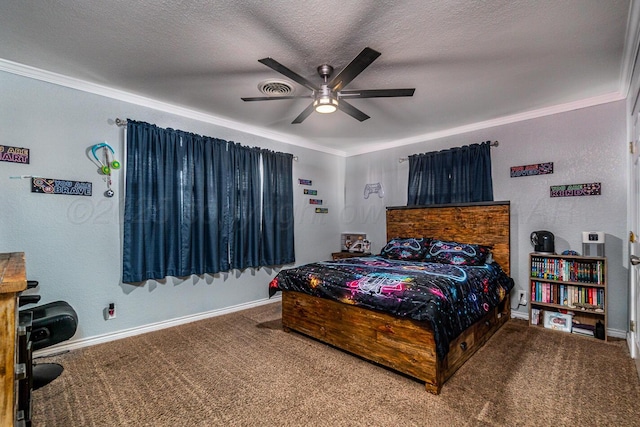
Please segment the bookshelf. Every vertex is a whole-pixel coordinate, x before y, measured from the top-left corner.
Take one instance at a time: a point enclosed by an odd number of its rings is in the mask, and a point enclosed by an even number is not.
[[[607,261],[605,257],[587,257],[566,255],[551,255],[536,253],[531,253],[529,259],[530,274],[529,285],[529,326],[546,327],[589,337],[596,337],[591,331],[595,330],[596,324],[602,323],[604,327],[603,339],[606,340],[607,322],[607,312],[606,308],[607,294]]]

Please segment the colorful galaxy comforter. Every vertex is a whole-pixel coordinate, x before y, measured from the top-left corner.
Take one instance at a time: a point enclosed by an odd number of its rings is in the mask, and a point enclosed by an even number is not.
[[[447,354],[450,342],[501,302],[514,286],[513,280],[505,274],[496,262],[480,266],[470,266],[395,260],[378,257],[363,257],[313,263],[281,271],[269,284],[270,297],[280,290],[296,291],[319,297],[326,298],[415,320],[429,322],[434,333],[438,356],[443,357]]]

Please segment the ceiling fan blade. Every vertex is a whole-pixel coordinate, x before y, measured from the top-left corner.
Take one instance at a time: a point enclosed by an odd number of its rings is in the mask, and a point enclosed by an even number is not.
[[[314,91],[318,91],[320,89],[318,87],[300,75],[281,64],[272,58],[269,57],[258,60],[262,63],[267,66],[291,79],[304,86]]]
[[[312,102],[308,107],[299,114],[299,116],[295,118],[292,122],[292,124],[298,124],[303,122],[314,110],[314,107]]]
[[[292,99],[311,98],[311,95],[303,95],[295,96],[291,95],[293,96],[277,96],[255,97],[242,97],[241,99],[244,101],[266,101],[275,100],[288,99]]]
[[[340,100],[338,106],[340,110],[353,117],[361,122],[370,118],[369,116],[345,101],[346,100]]]
[[[333,92],[340,91],[376,59],[382,54],[368,47],[366,47],[362,52],[337,75],[328,83],[329,89],[330,87]]]
[[[367,90],[347,90],[341,91],[338,95],[339,99],[367,98],[390,97],[408,97],[413,96],[416,88],[409,88],[405,89],[389,89]]]

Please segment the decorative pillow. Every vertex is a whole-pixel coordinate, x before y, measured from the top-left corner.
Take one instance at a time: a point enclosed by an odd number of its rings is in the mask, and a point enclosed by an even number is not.
[[[380,256],[388,259],[407,260],[423,260],[427,253],[431,239],[427,238],[394,238],[389,241],[381,251]]]
[[[468,244],[450,241],[433,240],[429,248],[424,260],[428,262],[434,262],[446,264],[479,266],[486,264],[487,260],[491,253],[491,247],[473,244]]]

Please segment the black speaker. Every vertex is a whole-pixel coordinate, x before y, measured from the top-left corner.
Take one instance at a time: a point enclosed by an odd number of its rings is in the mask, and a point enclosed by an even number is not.
[[[604,325],[599,319],[597,323],[595,326],[595,337],[599,339],[604,340],[605,338],[605,330]]]

